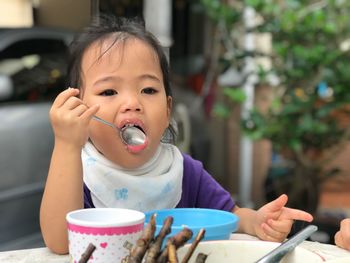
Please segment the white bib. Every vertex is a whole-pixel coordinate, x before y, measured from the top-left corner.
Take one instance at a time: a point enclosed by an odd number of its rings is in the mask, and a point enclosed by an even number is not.
[[[183,164],[183,156],[175,145],[161,143],[154,157],[148,162],[139,168],[135,169],[125,169],[113,163],[100,154],[90,142],[87,142],[82,151],[83,173],[83,179],[90,192],[95,207],[109,207],[133,209],[144,212],[155,209],[164,209],[176,207],[181,198],[182,192]]]

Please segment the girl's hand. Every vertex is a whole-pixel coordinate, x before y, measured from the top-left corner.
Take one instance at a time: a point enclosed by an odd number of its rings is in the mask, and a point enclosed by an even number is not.
[[[335,240],[335,244],[340,247],[345,249],[350,250],[350,218],[345,218],[347,219],[343,219],[340,224],[340,230],[336,233],[334,238]]]
[[[296,209],[292,209],[285,206],[288,200],[288,196],[284,194],[279,197],[273,201],[265,205],[258,210],[257,209],[255,224],[254,229],[256,234],[260,239],[270,241],[278,242],[282,242],[288,235],[295,220],[300,220],[304,221],[311,222],[313,219],[312,215],[304,211]]]
[[[86,142],[88,138],[88,126],[90,121],[93,116],[99,109],[99,105],[95,105],[91,107],[87,107],[82,101],[82,100],[76,97],[79,93],[79,89],[69,88],[59,94],[55,100],[50,110],[50,117],[54,132],[55,136],[55,141],[63,142],[67,144],[73,145],[78,147],[82,147]]]

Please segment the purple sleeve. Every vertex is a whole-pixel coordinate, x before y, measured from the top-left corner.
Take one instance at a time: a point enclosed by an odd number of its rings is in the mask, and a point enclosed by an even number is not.
[[[88,188],[85,184],[84,182],[84,208],[95,208],[95,207],[92,201],[91,196],[90,190]]]
[[[202,208],[207,208],[223,210],[228,211],[232,211],[235,205],[235,204],[229,192],[224,189],[203,167],[202,163],[198,161],[193,159],[189,156],[184,154],[184,168],[182,192],[182,196],[180,201],[177,206],[179,208],[193,207]]]

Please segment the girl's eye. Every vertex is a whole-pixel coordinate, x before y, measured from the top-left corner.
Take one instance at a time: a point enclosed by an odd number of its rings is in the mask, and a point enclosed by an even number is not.
[[[149,94],[153,94],[157,93],[157,90],[155,88],[149,87],[148,88],[144,88],[142,91],[142,93]]]
[[[104,90],[104,91],[100,93],[100,95],[105,96],[112,96],[117,94],[117,92],[116,91],[112,89],[107,89],[109,90]]]

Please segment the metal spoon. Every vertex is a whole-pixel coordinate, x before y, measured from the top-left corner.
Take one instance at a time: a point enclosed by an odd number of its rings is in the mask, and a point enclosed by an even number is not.
[[[128,145],[132,145],[135,146],[144,144],[146,139],[146,135],[139,129],[133,126],[127,126],[121,129],[117,128],[115,125],[96,116],[93,116],[93,119],[109,126],[115,129],[119,134],[123,142]]]
[[[288,252],[292,251],[295,247],[301,243],[306,239],[313,233],[318,230],[317,226],[313,225],[310,225],[305,228],[294,235],[286,241],[284,242],[276,248],[263,257],[259,259],[256,263],[278,263]]]

